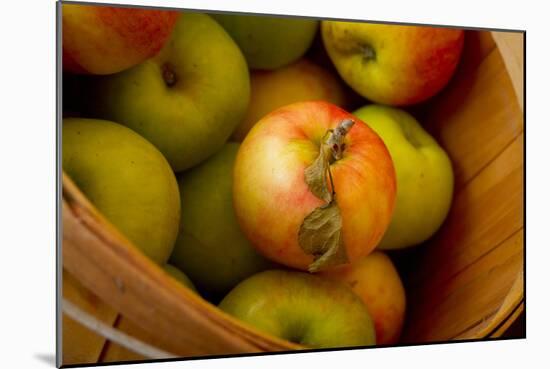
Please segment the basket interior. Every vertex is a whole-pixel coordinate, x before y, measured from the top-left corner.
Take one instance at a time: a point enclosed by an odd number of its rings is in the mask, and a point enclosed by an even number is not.
[[[452,208],[443,226],[435,236],[424,245],[394,257],[400,266],[406,286],[408,301],[408,312],[403,342],[418,342],[484,338],[491,332],[485,328],[498,322],[492,321],[517,278],[523,276],[524,238],[524,151],[523,112],[505,63],[507,55],[495,43],[494,33],[468,31],[466,35],[464,54],[454,79],[441,94],[419,108],[417,114],[426,127],[450,155],[455,173],[455,188]],[[515,297],[517,303],[524,297],[522,292]],[[509,34],[516,40],[521,34]]]

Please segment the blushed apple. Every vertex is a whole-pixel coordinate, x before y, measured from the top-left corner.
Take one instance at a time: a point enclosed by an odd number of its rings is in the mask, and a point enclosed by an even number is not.
[[[63,169],[100,212],[146,255],[159,264],[164,264],[171,253],[177,236],[180,213],[179,192],[175,176],[165,158],[152,144],[128,128],[113,122],[80,118],[68,118],[63,120],[63,138],[62,155]]]
[[[218,306],[224,311],[232,315],[266,333],[312,348],[330,348],[374,345],[376,341],[374,328],[366,306],[345,284],[305,273],[293,271],[269,270],[255,275],[238,284],[222,301]]]
[[[321,276],[343,282],[349,285],[365,304],[373,321],[376,333],[377,345],[395,344],[399,340],[405,316],[406,302],[405,291],[399,275],[390,258],[382,252],[376,251],[354,263],[340,266],[321,272]]]
[[[218,300],[242,280],[273,265],[257,253],[240,229],[234,212],[232,195],[233,179],[233,168],[239,144],[235,143],[227,143],[220,151],[199,165],[179,175],[178,180],[181,199],[181,213],[180,230],[170,261],[192,279],[203,295],[211,300]]]
[[[374,102],[401,106],[415,104],[430,98],[442,89],[453,75],[460,58],[464,37],[463,30],[437,27],[377,24],[360,22],[323,21],[321,27],[324,44],[331,59],[343,79],[361,95]]]
[[[396,188],[393,164],[385,145],[375,132],[351,114],[332,104],[320,101],[291,104],[273,111],[256,124],[244,140],[238,152],[234,172],[233,200],[238,221],[244,233],[260,253],[271,260],[297,269],[315,271],[328,266],[355,261],[369,254],[377,245],[389,224],[393,210]],[[338,136],[341,140],[332,142]]]
[[[245,60],[239,48],[221,26],[207,15],[196,13],[185,13],[177,23],[171,37],[161,51],[154,57],[129,70],[113,75],[94,78],[91,82],[91,94],[87,99],[88,113],[96,117],[116,121],[134,130],[151,142],[162,152],[176,172],[187,169],[201,162],[220,149],[243,118],[248,105],[250,93],[249,74]]]
[[[429,133],[425,131],[416,119],[404,110],[380,105],[369,105],[357,110],[353,113],[375,131],[383,140],[391,155],[395,167],[397,179],[397,193],[395,209],[390,225],[378,247],[382,249],[398,249],[417,245],[425,241],[434,234],[446,218],[452,202],[454,176],[451,162],[446,152]]]
[[[171,11],[124,7],[117,7],[64,3],[62,9],[63,69],[75,73],[104,74],[115,73],[134,66],[155,55],[162,47],[170,35],[179,16],[178,12]]]
[[[312,43],[319,26],[319,21],[310,19],[301,19],[286,17],[274,17],[254,15],[224,14],[211,14],[215,19],[223,26],[240,47],[244,54],[250,68],[271,70],[279,68],[294,62],[304,55]]]
[[[246,116],[232,135],[232,140],[241,142],[255,123],[268,113],[280,107],[297,102],[311,100],[323,100],[334,104],[343,107],[346,101],[344,92],[340,81],[328,71],[306,59],[302,59],[287,66],[271,71],[251,71],[251,97]]]

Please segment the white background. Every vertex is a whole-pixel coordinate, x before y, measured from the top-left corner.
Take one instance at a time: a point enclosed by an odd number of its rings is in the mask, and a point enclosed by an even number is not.
[[[0,83],[2,94],[0,113],[0,271],[0,366],[12,368],[54,367],[55,345],[55,0],[12,1],[2,3],[0,27],[1,32]],[[122,3],[298,15],[484,27],[527,29],[527,189],[527,340],[440,345],[242,358],[206,360],[124,366],[134,368],[217,368],[221,366],[234,368],[276,368],[314,365],[318,367],[336,367],[348,363],[375,369],[398,366],[431,368],[498,367],[518,367],[531,361],[547,362],[547,338],[549,307],[549,277],[548,198],[548,143],[550,122],[545,111],[548,107],[549,29],[545,8],[520,1],[506,3],[499,1],[357,1],[338,0],[334,2],[285,0],[272,1],[232,0],[186,0],[131,0]]]

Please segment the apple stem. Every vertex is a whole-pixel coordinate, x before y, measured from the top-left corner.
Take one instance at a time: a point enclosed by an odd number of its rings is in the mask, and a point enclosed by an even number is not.
[[[330,164],[342,158],[345,147],[344,139],[346,135],[355,123],[352,119],[344,119],[333,129],[327,130],[328,137],[324,141],[322,145],[322,151],[326,153],[325,156]],[[330,165],[327,165],[327,169],[331,188],[331,197],[334,197],[335,193],[335,189],[333,179],[331,172]]]
[[[329,178],[331,189],[331,197],[334,198],[336,194],[334,187],[333,178],[331,172],[330,166],[328,166],[328,170]]]
[[[326,204],[330,205],[336,192],[332,175],[330,165],[343,157],[343,153],[345,149],[345,145],[344,140],[346,135],[354,124],[354,121],[350,119],[344,119],[333,129],[327,130],[320,143],[319,154],[312,164],[305,168],[304,173],[304,178],[309,188],[314,195],[320,199],[325,201]],[[327,171],[330,182],[327,184]]]
[[[332,162],[338,160],[342,158],[345,147],[344,138],[351,128],[355,123],[352,119],[344,119],[332,130],[328,131],[329,135],[327,139],[324,144],[330,148],[332,155],[331,159]]]
[[[165,64],[162,68],[162,76],[167,86],[172,87],[177,82],[177,78],[176,75],[172,69],[169,65]]]
[[[374,60],[376,56],[376,54],[373,47],[369,45],[362,45],[363,58],[367,61]]]

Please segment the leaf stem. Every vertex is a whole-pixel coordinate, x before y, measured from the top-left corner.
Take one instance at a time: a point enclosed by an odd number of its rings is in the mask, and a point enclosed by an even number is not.
[[[331,193],[332,197],[334,197],[336,193],[335,190],[333,179],[331,172],[330,165],[327,168],[329,176],[330,183],[331,189]]]

